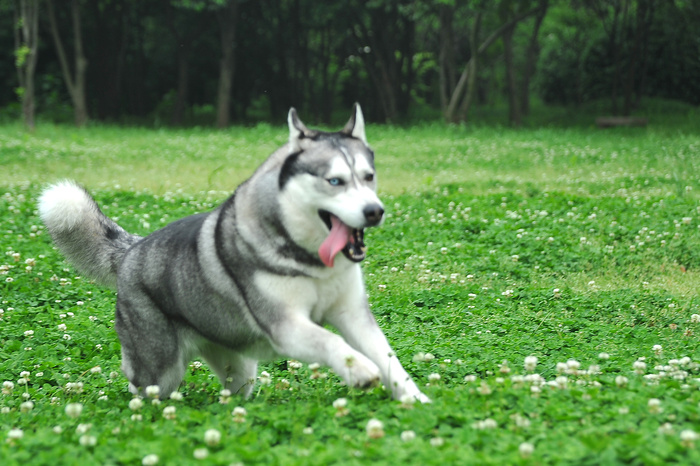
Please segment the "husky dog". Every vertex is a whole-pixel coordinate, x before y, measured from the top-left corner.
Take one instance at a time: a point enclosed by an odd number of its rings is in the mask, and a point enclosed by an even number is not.
[[[129,233],[105,216],[86,190],[67,180],[46,188],[39,200],[39,213],[59,249],[78,269],[98,282],[118,289],[115,324],[122,348],[122,367],[134,395],[155,384],[166,394],[178,389],[190,360],[198,354],[204,358],[226,388],[247,397],[252,392],[259,360],[281,356],[328,366],[352,387],[368,387],[381,381],[397,400],[408,396],[425,403],[430,401],[418,388],[397,359],[369,309],[359,262],[365,258],[364,229],[382,224],[384,208],[376,194],[374,155],[366,140],[364,118],[358,104],[343,130],[331,133],[307,129],[292,107],[288,115],[289,141],[275,152],[217,209],[181,219],[143,238]],[[336,327],[342,337],[322,327],[326,323]]]

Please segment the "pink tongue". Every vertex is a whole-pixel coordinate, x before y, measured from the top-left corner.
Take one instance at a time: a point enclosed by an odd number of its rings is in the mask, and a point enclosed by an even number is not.
[[[319,248],[318,252],[321,259],[324,264],[329,267],[333,267],[334,263],[334,257],[347,245],[351,238],[351,231],[349,227],[332,214],[331,217],[331,229],[328,236],[323,242]]]

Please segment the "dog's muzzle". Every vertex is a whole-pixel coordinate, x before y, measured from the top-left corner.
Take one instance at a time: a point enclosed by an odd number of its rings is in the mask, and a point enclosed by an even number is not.
[[[354,262],[361,262],[366,256],[366,246],[364,242],[364,229],[352,228],[345,224],[336,216],[325,210],[320,210],[319,215],[329,230],[329,235],[324,241],[319,249],[319,255],[321,259],[326,266],[332,267],[335,255],[340,251],[350,260]],[[374,204],[366,207],[363,211],[366,221],[366,226],[375,226],[381,223],[383,217],[384,211],[381,205]]]

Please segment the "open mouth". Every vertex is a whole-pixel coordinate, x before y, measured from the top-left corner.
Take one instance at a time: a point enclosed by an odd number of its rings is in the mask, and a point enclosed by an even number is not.
[[[320,246],[318,251],[321,259],[324,264],[329,267],[333,267],[334,259],[338,252],[342,252],[348,259],[354,262],[360,262],[366,257],[366,247],[364,243],[364,230],[351,228],[345,224],[337,217],[329,212],[324,210],[320,210],[319,215],[329,229],[329,234]]]

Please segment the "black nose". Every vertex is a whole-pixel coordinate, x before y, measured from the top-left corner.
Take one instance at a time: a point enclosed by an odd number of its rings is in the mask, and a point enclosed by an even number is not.
[[[379,224],[384,214],[384,210],[381,205],[377,204],[372,204],[365,207],[363,211],[365,217],[369,226],[374,226]]]

